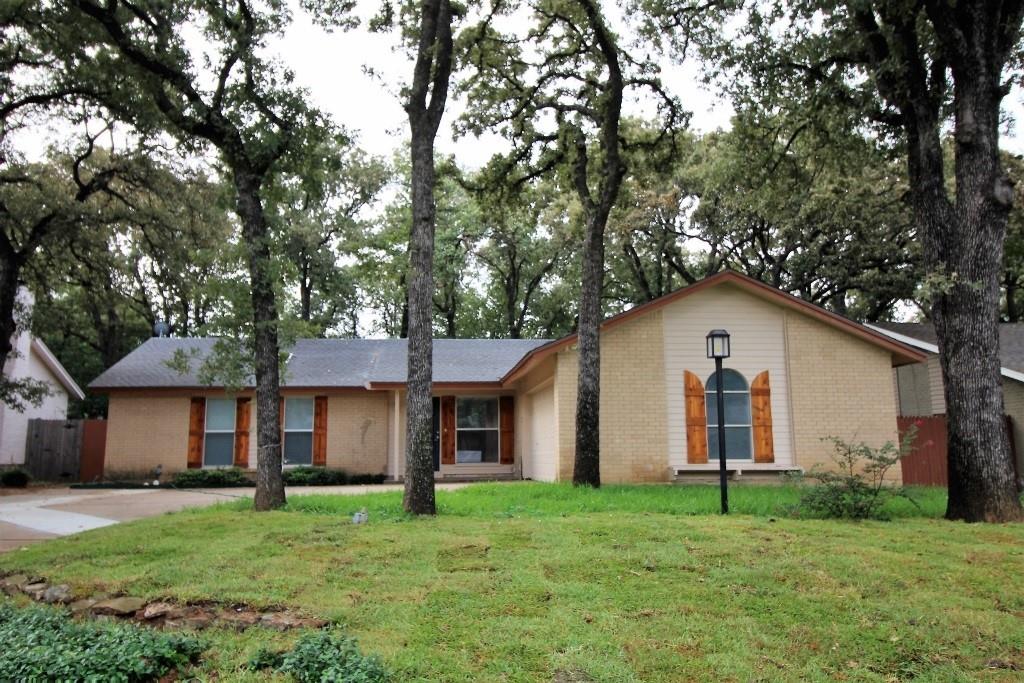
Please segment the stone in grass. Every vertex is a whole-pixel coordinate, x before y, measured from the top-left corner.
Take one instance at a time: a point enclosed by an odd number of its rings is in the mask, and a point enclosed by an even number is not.
[[[201,630],[210,626],[214,620],[214,615],[208,611],[202,608],[190,608],[186,610],[182,610],[172,618],[168,617],[164,622],[164,628],[181,629]]]
[[[34,582],[32,583],[28,583],[21,586],[21,591],[35,599],[39,599],[42,595],[44,591],[48,588],[48,584],[44,582]]]
[[[328,623],[324,620],[300,617],[286,613],[280,612],[265,614],[260,618],[261,625],[275,630],[284,631],[296,628],[322,628]]]
[[[135,597],[121,597],[104,600],[97,603],[92,606],[92,613],[99,615],[108,615],[125,617],[133,615],[145,606],[145,600]]]
[[[218,620],[226,625],[241,631],[249,627],[254,625],[260,621],[261,615],[257,612],[244,609],[235,609],[229,608],[222,611],[218,616]]]
[[[144,610],[142,615],[142,619],[147,620],[153,620],[163,618],[172,619],[181,617],[185,613],[182,609],[172,604],[164,602],[155,602],[147,605]]]
[[[66,584],[59,584],[47,588],[42,594],[40,598],[41,601],[48,604],[67,604],[73,601],[73,595],[70,587]]]
[[[86,613],[90,611],[92,607],[96,604],[96,600],[88,599],[84,599],[73,602],[68,606],[72,614],[78,615]]]

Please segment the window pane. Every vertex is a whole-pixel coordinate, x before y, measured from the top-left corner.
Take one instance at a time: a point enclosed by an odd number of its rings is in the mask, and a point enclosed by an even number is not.
[[[749,393],[723,393],[725,411],[726,425],[747,425],[751,422]],[[708,425],[718,425],[717,398],[717,393],[707,393],[706,398],[706,410]]]
[[[457,463],[499,463],[499,434],[497,430],[464,430],[457,433],[457,444],[456,459]]]
[[[287,398],[285,404],[285,430],[313,430],[313,423],[314,400],[310,398]]]
[[[289,465],[308,465],[312,463],[312,432],[286,432],[284,439],[284,464]]]
[[[737,371],[730,369],[723,369],[723,381],[724,391],[747,391],[747,383],[742,374]],[[707,380],[705,384],[705,389],[709,392],[716,391],[717,387],[716,374],[712,373]]]
[[[209,467],[228,466],[233,465],[233,456],[234,434],[230,432],[222,433],[207,433],[205,437],[204,454],[204,465]]]
[[[208,431],[233,431],[235,418],[235,401],[231,399],[207,399],[206,423],[205,428]]]
[[[457,404],[458,428],[496,428],[498,424],[498,400],[494,398],[459,398]]]
[[[747,427],[726,427],[726,458],[730,460],[751,460],[751,429]],[[708,453],[710,462],[716,461],[718,457],[718,437],[717,428],[708,427]]]

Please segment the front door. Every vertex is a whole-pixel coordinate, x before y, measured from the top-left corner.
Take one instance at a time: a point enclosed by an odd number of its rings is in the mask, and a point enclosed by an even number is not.
[[[440,470],[440,398],[435,396],[432,400],[432,433],[433,459],[434,471],[437,472]]]

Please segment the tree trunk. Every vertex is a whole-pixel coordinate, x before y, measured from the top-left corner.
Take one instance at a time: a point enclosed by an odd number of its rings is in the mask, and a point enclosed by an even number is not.
[[[13,338],[17,330],[17,322],[15,318],[15,309],[22,263],[23,259],[11,249],[1,249],[0,254],[0,368],[4,367],[13,349]]]
[[[278,317],[271,259],[270,238],[260,195],[261,181],[258,175],[241,167],[234,170],[234,180],[237,194],[236,210],[242,224],[244,240],[247,247],[254,325],[254,362],[256,390],[257,452],[257,475],[254,508],[258,510],[269,510],[281,507],[286,503],[282,469],[279,368]]]
[[[925,231],[925,262],[931,272],[943,272],[948,285],[933,302],[932,317],[935,324],[947,408],[949,492],[946,518],[975,522],[998,522],[1024,519],[1016,487],[1004,415],[998,323],[1001,268],[1007,220],[1013,197],[1012,185],[1001,167],[998,145],[1000,100],[998,77],[990,78],[984,72],[954,66],[956,201],[944,211],[922,205],[925,197],[921,195],[917,213],[929,218]],[[933,183],[943,178],[940,165],[931,179]]]
[[[600,442],[599,436],[600,409],[600,349],[599,328],[602,321],[601,305],[604,271],[604,224],[594,216],[588,216],[583,246],[582,285],[579,316],[578,339],[578,377],[576,417],[575,458],[573,477],[574,485],[600,486]]]
[[[420,7],[418,47],[413,80],[405,107],[410,122],[411,136],[411,177],[412,221],[410,241],[410,278],[408,290],[408,363],[407,386],[406,466],[403,508],[414,514],[436,514],[432,449],[432,322],[434,285],[433,262],[436,209],[434,193],[436,181],[434,158],[434,141],[445,106],[452,67],[452,13],[448,0],[423,0]]]
[[[414,514],[435,514],[434,479],[432,444],[432,362],[433,260],[435,224],[433,136],[419,136],[412,143],[412,235],[410,253],[410,280],[408,290],[408,368],[407,387],[406,468],[403,507]]]
[[[1019,314],[1016,302],[1017,290],[1018,288],[1016,279],[1012,273],[1007,273],[1005,277],[1006,322],[1014,323],[1019,321]]]

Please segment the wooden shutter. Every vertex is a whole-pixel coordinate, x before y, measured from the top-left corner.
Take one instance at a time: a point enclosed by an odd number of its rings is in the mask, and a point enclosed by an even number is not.
[[[774,463],[774,457],[769,377],[767,370],[757,375],[750,386],[754,457],[754,461],[758,463]]]
[[[454,465],[456,461],[455,454],[456,445],[455,402],[456,400],[454,396],[443,396],[441,399],[441,463],[447,465]]]
[[[514,464],[514,435],[515,431],[514,424],[514,399],[510,396],[504,396],[499,399],[500,456],[499,464]]]
[[[250,415],[251,399],[247,397],[238,397],[236,401],[236,413],[233,463],[235,467],[248,468],[248,460],[250,437]]]
[[[702,464],[708,462],[707,419],[705,405],[705,389],[700,379],[693,373],[689,371],[684,371],[684,385],[687,446],[687,462],[691,464]]]
[[[327,442],[327,419],[328,397],[324,396],[316,396],[314,401],[313,441],[312,452],[312,466],[326,466]]]
[[[194,397],[191,399],[188,442],[187,463],[187,468],[201,468],[203,460],[203,449],[205,434],[205,416],[206,402],[204,397]]]

